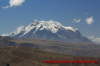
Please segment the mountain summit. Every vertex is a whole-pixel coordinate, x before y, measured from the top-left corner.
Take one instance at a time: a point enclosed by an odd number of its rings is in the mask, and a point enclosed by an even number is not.
[[[28,25],[19,27],[18,29],[17,27],[17,30],[9,34],[10,37],[19,38],[27,38],[32,39],[33,38],[40,39],[55,40],[59,40],[69,42],[87,42],[91,41],[89,40],[85,37],[83,37],[79,31],[75,28],[68,26],[69,27],[64,26],[60,23],[59,22],[50,20],[51,21],[35,21],[32,23]]]

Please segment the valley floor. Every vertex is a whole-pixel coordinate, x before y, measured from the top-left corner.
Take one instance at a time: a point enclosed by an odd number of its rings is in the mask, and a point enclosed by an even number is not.
[[[11,47],[0,48],[0,66],[7,66],[8,63],[10,66],[100,66],[100,62],[99,64],[91,63],[58,63],[58,64],[56,63],[52,64],[54,63],[50,64],[52,63],[44,63],[40,61],[47,60],[98,60],[99,62],[100,58],[92,57],[79,57],[67,55],[55,53],[50,52],[42,51],[41,50],[28,47],[19,47],[9,46]]]

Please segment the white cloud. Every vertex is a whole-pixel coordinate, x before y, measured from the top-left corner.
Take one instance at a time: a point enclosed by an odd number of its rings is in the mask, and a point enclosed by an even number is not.
[[[87,24],[91,24],[95,21],[94,20],[93,16],[89,16],[91,17],[86,18],[86,22]]]
[[[100,37],[90,36],[92,37],[87,37],[90,39],[94,42],[98,44],[100,44]]]
[[[78,19],[74,18],[73,21],[74,22],[78,23],[81,22],[81,19]]]
[[[2,8],[9,8],[9,5],[1,7]]]
[[[95,38],[93,41],[97,43],[100,43],[100,38]]]
[[[7,34],[3,34],[0,36],[10,36]]]
[[[1,8],[6,8],[19,6],[23,4],[25,1],[26,0],[9,0],[9,5],[7,5]]]
[[[10,3],[10,7],[17,6],[23,5],[22,4],[26,1],[24,0],[10,0],[9,5]]]

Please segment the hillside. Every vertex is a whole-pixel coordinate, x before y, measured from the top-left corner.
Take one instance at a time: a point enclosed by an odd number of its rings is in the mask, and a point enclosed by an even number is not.
[[[35,39],[18,39],[20,40],[16,39],[18,40],[10,40],[13,42],[17,43],[17,46],[28,47],[36,48],[40,49],[44,51],[52,52],[64,54],[78,56],[89,56],[96,57],[100,57],[100,53],[97,51],[100,50],[100,45],[98,45],[90,43],[70,43],[58,41],[47,40]]]
[[[99,45],[87,44],[83,43],[82,45],[82,43],[76,44],[63,42],[48,40],[32,39],[23,39],[25,40],[21,39],[17,40],[6,37],[1,37],[3,38],[0,38],[1,39],[0,44],[4,47],[0,47],[0,66],[6,66],[8,64],[11,66],[78,66],[76,65],[81,66],[99,66],[99,64],[91,63],[84,64],[80,63],[57,63],[53,64],[45,63],[41,62],[44,60],[100,60],[100,54],[98,50],[100,49],[100,46]],[[3,42],[5,43],[2,43]]]

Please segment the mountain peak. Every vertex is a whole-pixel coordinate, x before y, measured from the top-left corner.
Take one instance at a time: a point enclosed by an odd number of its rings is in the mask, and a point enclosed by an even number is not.
[[[38,31],[39,29],[40,31],[45,29],[46,30],[53,32],[51,33],[56,33],[58,30],[63,28],[64,29],[69,30],[75,32],[77,30],[75,29],[74,28],[69,26],[70,27],[66,27],[64,26],[59,22],[51,20],[47,21],[34,21],[34,22],[30,24],[25,26],[21,26],[17,28],[18,29],[11,34],[19,34],[20,32],[24,32],[24,34],[25,34],[32,30],[32,29],[36,29],[34,31],[34,33]]]
[[[48,25],[52,24],[53,25],[57,25],[62,26],[62,24],[60,22],[51,20],[47,20],[49,21],[35,21],[31,24],[35,24],[33,23],[37,24],[41,24]]]
[[[36,26],[38,30],[40,27],[40,30],[46,29],[50,30],[54,33],[56,33],[59,29],[63,28],[67,30],[74,31],[75,33],[76,29],[77,28],[69,27],[71,26],[66,27],[61,24],[61,23],[57,21],[50,20],[48,21],[36,21],[29,25],[34,26]]]
[[[52,20],[48,21],[42,21],[34,22],[30,25],[34,25],[32,26],[36,27],[37,30],[44,30],[45,29],[50,31],[54,33],[56,33],[62,26],[63,28],[62,24],[56,21],[50,21]]]
[[[89,41],[87,38],[83,37],[79,31],[77,29],[70,26],[63,26],[60,22],[51,20],[47,21],[35,21],[28,25],[19,27],[18,29],[17,27],[17,30],[9,34],[9,36],[17,38],[36,38],[43,39],[58,40],[62,40],[70,42],[73,41],[74,42],[81,41],[85,42],[83,41]]]

